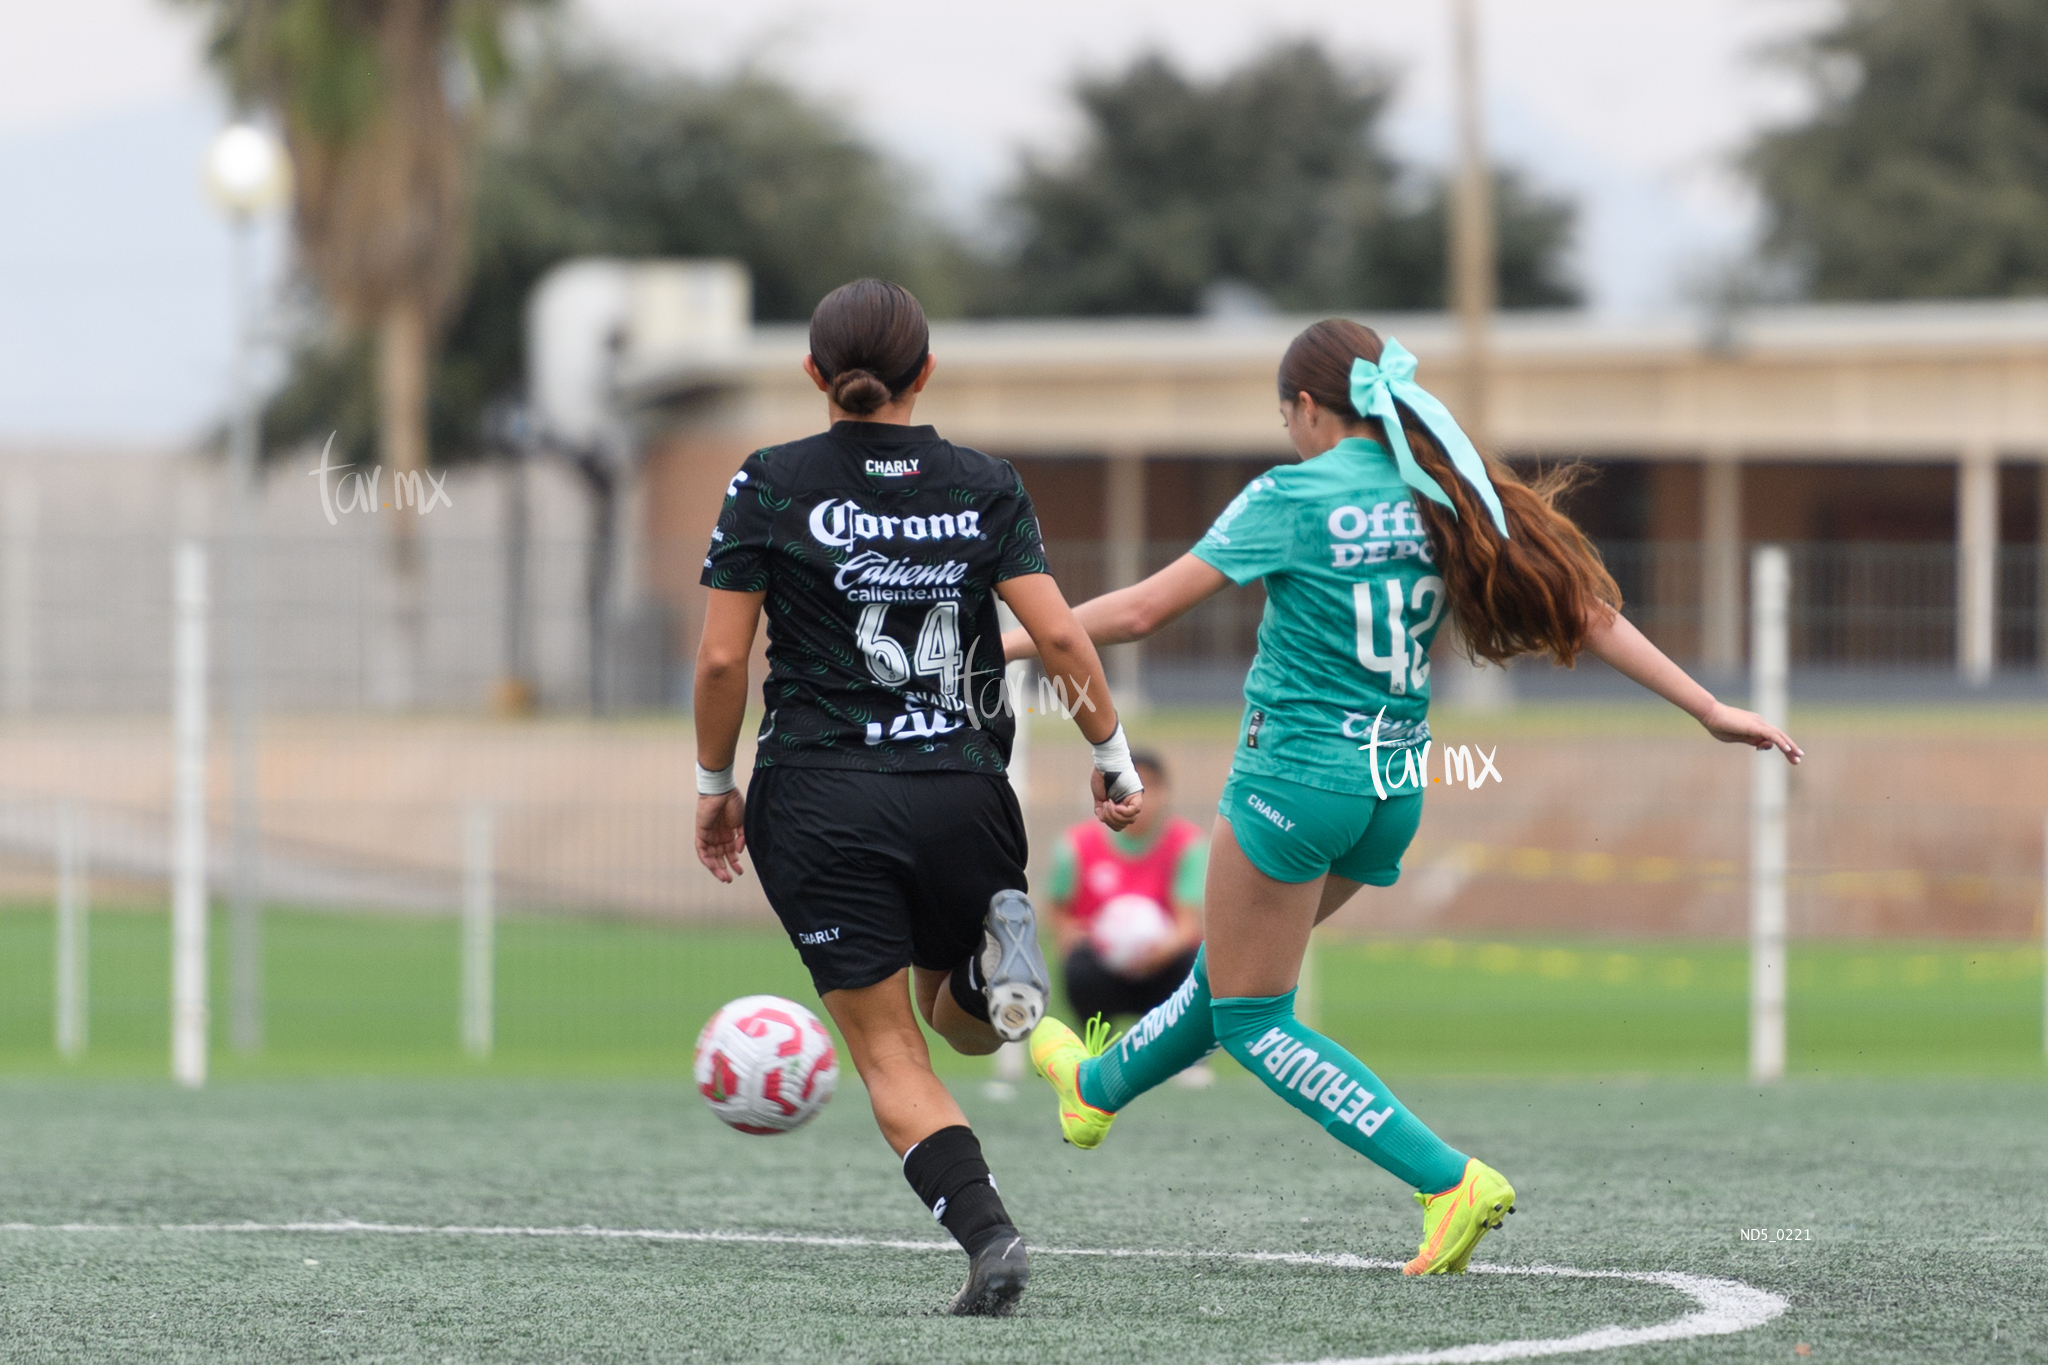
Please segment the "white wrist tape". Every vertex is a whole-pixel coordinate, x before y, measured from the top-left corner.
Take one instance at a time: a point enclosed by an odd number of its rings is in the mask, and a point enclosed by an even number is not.
[[[730,764],[720,770],[708,770],[699,763],[696,767],[696,785],[699,796],[720,795],[732,792],[737,788],[734,765]]]
[[[1113,801],[1121,801],[1145,788],[1132,762],[1128,740],[1123,726],[1120,722],[1109,738],[1092,746],[1095,768],[1104,775],[1109,798]]]

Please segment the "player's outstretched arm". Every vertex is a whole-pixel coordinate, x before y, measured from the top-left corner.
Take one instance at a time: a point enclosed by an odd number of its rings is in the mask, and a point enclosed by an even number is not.
[[[1089,635],[1079,623],[1050,574],[1027,574],[997,583],[997,592],[1022,624],[1022,631],[1033,643],[1048,680],[1055,683],[1066,699],[1071,719],[1096,750],[1097,770],[1093,780],[1096,816],[1112,829],[1122,830],[1137,817],[1142,805],[1142,787],[1128,758],[1128,750],[1100,659]],[[1103,778],[1109,770],[1114,789]]]
[[[1701,723],[1713,737],[1724,742],[1746,744],[1759,750],[1778,749],[1792,765],[1801,762],[1804,753],[1790,737],[1755,713],[1724,705],[1668,657],[1618,611],[1612,611],[1605,622],[1595,626],[1587,638],[1588,651],[1640,685],[1671,702]]]
[[[1072,609],[1072,614],[1097,647],[1146,639],[1231,583],[1223,573],[1190,553],[1139,583],[1099,596]],[[1029,632],[1015,629],[1003,636],[1007,661],[1037,657],[1038,650]]]
[[[744,796],[738,789],[732,772],[748,694],[748,663],[766,593],[711,589],[696,666],[694,700],[699,793],[695,821],[695,847],[701,863],[720,880],[728,883],[745,872],[738,858],[744,850]]]

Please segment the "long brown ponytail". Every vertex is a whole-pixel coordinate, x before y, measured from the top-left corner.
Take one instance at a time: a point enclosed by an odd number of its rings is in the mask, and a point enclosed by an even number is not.
[[[1579,479],[1579,467],[1558,468],[1527,483],[1504,463],[1486,454],[1483,458],[1506,515],[1511,537],[1501,537],[1476,493],[1456,471],[1427,429],[1403,408],[1403,431],[1418,463],[1455,502],[1457,515],[1419,493],[1414,497],[1447,588],[1451,611],[1469,653],[1499,664],[1524,654],[1544,653],[1570,667],[1593,628],[1609,620],[1622,601],[1618,587],[1589,539],[1553,503]],[[1281,400],[1291,404],[1304,392],[1385,444],[1385,434],[1378,419],[1356,417],[1350,398],[1350,373],[1355,357],[1377,362],[1384,343],[1375,331],[1348,319],[1330,319],[1312,325],[1292,342],[1280,365],[1278,379]]]

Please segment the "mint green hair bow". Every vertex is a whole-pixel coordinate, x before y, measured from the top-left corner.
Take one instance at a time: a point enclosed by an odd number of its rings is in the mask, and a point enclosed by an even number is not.
[[[1403,482],[1457,514],[1455,505],[1436,480],[1419,466],[1407,441],[1396,405],[1397,401],[1412,410],[1443,448],[1455,469],[1477,492],[1503,538],[1510,536],[1501,502],[1487,474],[1481,456],[1446,407],[1414,381],[1417,359],[1391,336],[1385,340],[1379,364],[1357,357],[1351,371],[1351,401],[1358,415],[1380,419]]]

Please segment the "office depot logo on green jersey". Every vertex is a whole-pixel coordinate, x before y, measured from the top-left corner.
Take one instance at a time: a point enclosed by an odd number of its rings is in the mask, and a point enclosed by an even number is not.
[[[1409,557],[1430,564],[1434,556],[1419,514],[1412,500],[1376,503],[1370,511],[1355,505],[1340,506],[1330,513],[1326,525],[1334,540],[1330,545],[1333,568],[1384,563]]]

